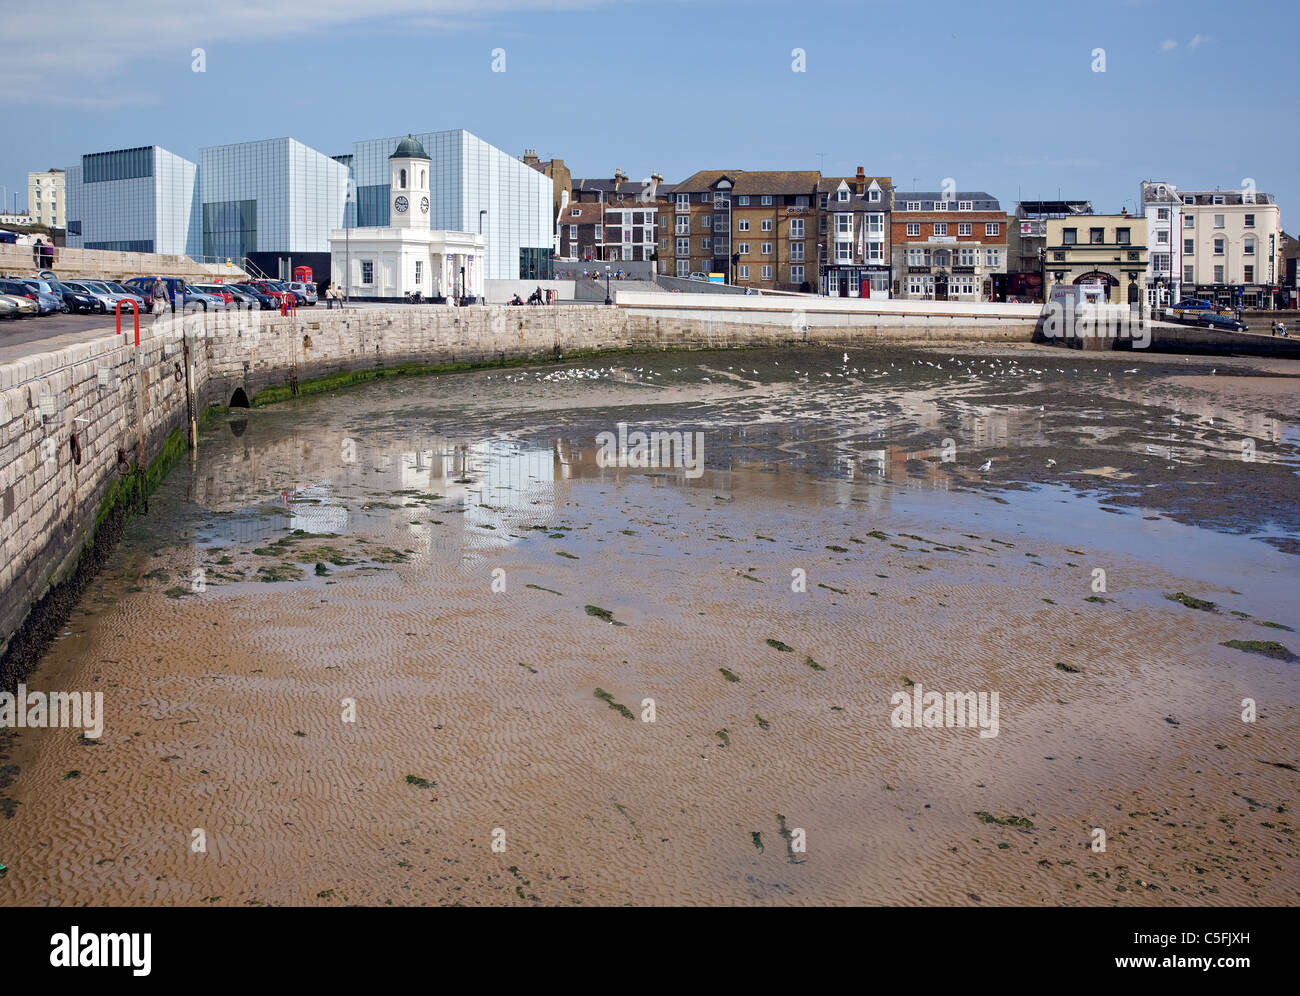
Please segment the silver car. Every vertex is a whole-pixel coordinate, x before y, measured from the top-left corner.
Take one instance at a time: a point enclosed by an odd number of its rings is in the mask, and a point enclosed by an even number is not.
[[[83,280],[77,281],[89,291],[104,300],[108,311],[115,311],[119,302],[134,301],[138,307],[142,308],[143,302],[138,296],[123,288],[115,289],[115,285],[108,281],[102,280]]]
[[[143,313],[146,303],[143,297],[127,288],[118,282],[110,281],[97,281],[97,283],[102,283],[115,293],[134,300]]]
[[[116,302],[110,303],[108,292],[98,289],[83,281],[61,281],[65,287],[77,293],[83,294],[97,301],[97,312],[105,313],[114,309]]]
[[[296,281],[287,283],[287,287],[297,295],[301,295],[307,305],[314,305],[318,303],[318,296],[315,283]]]
[[[51,285],[45,281],[33,278],[18,278],[19,282],[31,288],[36,292],[40,315],[66,312],[70,310],[61,295],[55,292]]]

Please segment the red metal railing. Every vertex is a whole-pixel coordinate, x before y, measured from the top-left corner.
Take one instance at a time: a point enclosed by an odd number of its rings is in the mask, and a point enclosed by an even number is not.
[[[140,346],[140,326],[138,306],[134,299],[120,299],[115,306],[116,334],[122,334],[121,321],[121,309],[124,304],[128,304],[131,306],[134,319],[134,331],[135,345]]]

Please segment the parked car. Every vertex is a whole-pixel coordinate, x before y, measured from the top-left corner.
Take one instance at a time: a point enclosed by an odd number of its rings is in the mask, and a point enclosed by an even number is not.
[[[246,283],[222,285],[230,292],[238,296],[242,296],[245,300],[244,308],[270,310],[278,308],[278,300]]]
[[[79,280],[77,281],[64,281],[64,287],[72,290],[77,293],[88,296],[94,300],[94,307],[88,310],[104,313],[113,310],[113,304],[111,304],[107,293],[94,288],[88,284]]]
[[[240,307],[243,302],[236,302],[235,296],[225,284],[193,284],[191,289],[213,297],[219,298],[225,307]]]
[[[77,289],[64,282],[57,285],[64,303],[68,306],[69,311],[75,313],[84,313],[99,312],[103,302],[96,296],[85,290]]]
[[[200,290],[194,285],[184,284],[183,289],[186,310],[192,310],[198,308],[204,311],[214,311],[225,310],[227,303],[223,295],[215,294]]]
[[[295,294],[300,296],[299,304],[304,302],[310,306],[318,303],[318,296],[315,283],[295,281],[287,284],[288,289],[292,290]]]
[[[1234,317],[1220,314],[1215,312],[1205,312],[1199,316],[1196,323],[1201,327],[1240,332],[1248,331],[1248,326]]]
[[[247,285],[252,287],[271,298],[275,301],[275,307],[280,307],[281,301],[293,294],[276,281],[264,280],[247,281]],[[293,295],[296,302],[298,295]]]
[[[35,299],[24,294],[7,293],[0,289],[0,295],[15,307],[18,317],[24,317],[38,314],[38,306]]]
[[[0,280],[0,293],[16,299],[20,302],[20,307],[25,314],[29,309],[21,302],[26,302],[31,305],[30,312],[38,314],[49,313],[42,306],[36,289],[29,286],[20,279],[4,278]]]
[[[279,280],[269,280],[265,282],[276,290],[284,294],[288,294],[292,295],[294,300],[297,305],[304,305],[307,303],[305,293],[299,292],[291,289],[290,285],[283,281]]]
[[[709,278],[705,273],[697,272],[693,272],[689,274],[688,279],[697,281],[708,282]]]
[[[42,315],[58,313],[66,313],[69,309],[60,294],[56,293],[48,283],[34,278],[16,278],[18,282],[36,291],[39,311]]]
[[[173,301],[183,310],[222,310],[225,306],[221,299],[205,293],[187,284],[184,278],[143,276],[131,278],[122,282],[124,287],[129,291],[144,297],[149,307],[153,307],[153,288],[156,281],[160,279],[166,292],[164,303],[169,308],[173,306]]]
[[[16,319],[20,317],[21,313],[18,304],[8,296],[0,294],[0,319]]]
[[[115,311],[119,302],[134,301],[138,307],[142,307],[143,301],[139,296],[123,288],[118,290],[110,281],[82,279],[77,282],[82,286],[101,296],[105,301],[108,311]]]
[[[105,285],[116,293],[124,295],[134,300],[138,306],[143,310],[146,303],[145,299],[140,295],[130,290],[118,282],[112,281],[98,281]]]

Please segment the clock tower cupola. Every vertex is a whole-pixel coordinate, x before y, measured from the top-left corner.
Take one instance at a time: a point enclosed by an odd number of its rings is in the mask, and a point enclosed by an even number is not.
[[[389,157],[390,181],[389,226],[397,228],[429,230],[430,225],[429,172],[430,160],[421,143],[409,134]]]

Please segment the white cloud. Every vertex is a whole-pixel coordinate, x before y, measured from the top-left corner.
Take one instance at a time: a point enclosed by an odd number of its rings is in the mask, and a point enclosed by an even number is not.
[[[1191,49],[1196,49],[1201,45],[1209,42],[1213,40],[1213,35],[1202,35],[1198,33],[1189,41],[1188,46]]]
[[[351,26],[399,28],[409,32],[445,32],[497,23],[509,27],[509,15],[535,11],[601,7],[631,0],[476,0],[472,5],[460,0],[249,0],[231,0],[212,9],[172,0],[65,0],[53,15],[85,42],[77,44],[72,58],[66,45],[8,44],[0,61],[0,100],[6,103],[43,104],[101,109],[163,102],[166,96],[118,87],[118,77],[127,66],[142,62],[174,62],[178,72],[189,72],[191,50],[235,42],[241,46],[265,44],[269,53],[274,46],[286,44],[299,51],[314,36],[344,32]],[[50,8],[30,2],[5,13],[5,36],[10,40],[47,38],[50,28]]]
[[[1165,52],[1170,51],[1176,48],[1178,43],[1174,40],[1163,40],[1160,44],[1160,50]]]

